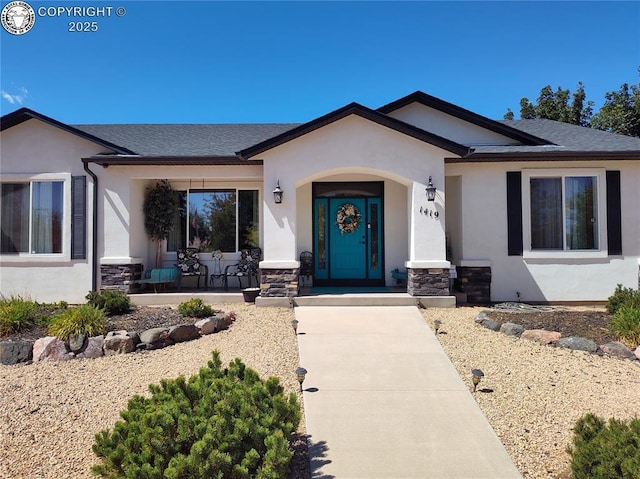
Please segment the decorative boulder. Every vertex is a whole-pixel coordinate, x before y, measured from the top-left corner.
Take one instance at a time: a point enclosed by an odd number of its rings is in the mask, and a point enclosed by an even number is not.
[[[597,344],[591,340],[582,337],[574,336],[559,339],[556,343],[556,346],[573,350],[580,350],[595,353],[598,348]]]
[[[69,348],[72,352],[77,353],[81,351],[86,345],[87,337],[83,334],[79,334],[77,335],[72,335],[68,337],[67,342]]]
[[[104,339],[103,349],[106,356],[112,355],[129,353],[135,350],[135,345],[134,338],[125,330],[118,331],[109,331]]]
[[[222,310],[220,310],[218,315],[216,316],[221,316],[223,319],[227,327],[231,326],[231,325],[236,318],[236,315],[234,311]],[[227,328],[222,328],[225,329]]]
[[[185,324],[181,325],[172,326],[169,330],[169,338],[175,343],[189,341],[199,338],[200,334],[198,328],[193,324]]]
[[[500,331],[501,327],[501,324],[491,319],[487,318],[485,318],[480,324],[486,328],[496,332]]]
[[[104,335],[93,337],[88,338],[86,344],[86,348],[81,352],[76,355],[77,358],[96,358],[100,357],[104,355],[103,346],[104,348]]]
[[[549,331],[542,329],[538,329],[536,330],[526,330],[521,334],[520,338],[531,340],[543,345],[547,345],[557,342],[561,337],[561,332]]]
[[[17,341],[0,341],[0,364],[9,365],[30,361],[33,356],[33,348],[34,342],[32,341],[21,340]]]
[[[500,328],[500,332],[504,333],[504,334],[512,336],[520,337],[524,331],[524,326],[517,324],[508,322],[503,324],[502,324]]]
[[[198,329],[200,334],[203,335],[213,334],[213,333],[217,332],[217,328],[218,322],[216,317],[205,318],[200,320],[195,323],[195,325]]]
[[[157,327],[142,331],[139,335],[140,343],[144,343],[151,344],[162,341],[166,341],[169,337],[169,328],[165,327]]]
[[[40,338],[35,341],[33,349],[33,361],[52,361],[73,359],[74,354],[69,352],[65,343],[57,338],[56,337],[48,336],[49,337]]]
[[[640,360],[640,346],[639,346],[635,349],[634,353],[638,360]]]
[[[606,354],[617,357],[626,359],[630,359],[634,360],[637,359],[634,353],[622,343],[615,341],[613,341],[600,346],[600,349]]]

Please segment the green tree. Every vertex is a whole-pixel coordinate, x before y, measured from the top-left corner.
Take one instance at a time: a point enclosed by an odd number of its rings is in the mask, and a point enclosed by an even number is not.
[[[560,86],[555,92],[549,84],[542,88],[535,104],[525,97],[520,100],[520,119],[527,119],[545,118],[568,123],[635,137],[640,137],[640,82],[634,85],[622,84],[618,91],[606,92],[605,97],[605,103],[597,113],[593,113],[594,101],[587,101],[583,84],[579,81],[576,91],[571,95],[569,90],[563,90]],[[508,108],[503,118],[507,120],[514,120],[514,113]],[[640,67],[637,72],[640,76]]]
[[[605,93],[605,103],[601,109],[595,114],[592,120],[592,126],[598,129],[631,136],[640,137],[640,83],[630,86],[625,82],[618,91]]]
[[[143,206],[145,229],[151,240],[156,243],[156,267],[161,267],[161,242],[165,240],[174,227],[174,218],[178,210],[179,205],[174,191],[170,183],[166,180],[161,180],[153,187],[148,188],[146,194]]]
[[[589,122],[592,115],[593,102],[586,102],[586,95],[583,84],[579,82],[575,93],[571,96],[570,90],[559,87],[554,91],[550,85],[543,87],[535,104],[525,97],[520,100],[520,117],[523,119],[534,119],[538,118],[549,119],[584,126],[589,126]],[[513,112],[508,109],[503,119],[513,119]],[[573,99],[569,103],[569,97]]]
[[[211,226],[209,233],[209,241],[212,248],[227,252],[236,250],[235,240],[236,220],[236,198],[235,193],[229,192],[221,192],[208,199],[204,206],[205,214]]]

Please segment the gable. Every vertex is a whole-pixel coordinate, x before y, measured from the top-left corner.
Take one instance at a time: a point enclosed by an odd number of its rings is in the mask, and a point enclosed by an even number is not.
[[[262,142],[238,152],[239,157],[248,159],[273,148],[315,131],[350,116],[354,116],[397,132],[406,136],[414,138],[442,149],[459,156],[466,156],[470,152],[467,147],[447,138],[442,137],[363,106],[356,103],[352,103],[344,107]]]
[[[472,147],[484,145],[517,145],[522,144],[517,140],[500,134],[428,106],[415,102],[388,113],[387,115],[425,130],[467,146]]]
[[[80,130],[27,108],[21,108],[17,110],[1,117],[0,122],[0,131],[4,132],[31,120],[37,120],[43,123],[76,136],[87,140],[105,148],[107,153],[113,153],[129,155],[130,154],[135,154],[134,152],[86,132]]]
[[[81,158],[106,153],[114,153],[105,147],[87,139],[44,122],[36,118],[32,118],[0,132],[1,143],[2,169],[3,174],[27,172],[53,172],[82,170]]]

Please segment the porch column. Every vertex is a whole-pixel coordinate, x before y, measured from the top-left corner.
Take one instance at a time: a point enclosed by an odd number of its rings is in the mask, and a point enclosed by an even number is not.
[[[284,193],[282,203],[276,204],[272,193],[278,178],[267,177],[265,171],[264,190],[264,237],[263,241],[264,259],[260,264],[261,286],[260,298],[287,298],[297,296],[299,292],[299,262],[296,257],[297,246],[296,237],[296,189],[294,185],[287,182],[286,178],[280,178],[280,186]]]
[[[444,177],[432,178],[437,190],[435,201],[428,201],[426,194],[426,184],[419,182],[414,182],[408,189],[408,196],[407,203],[409,210],[409,259],[405,264],[408,273],[407,290],[411,296],[444,296],[449,295],[449,272],[450,262],[446,260],[445,216],[444,203]]]

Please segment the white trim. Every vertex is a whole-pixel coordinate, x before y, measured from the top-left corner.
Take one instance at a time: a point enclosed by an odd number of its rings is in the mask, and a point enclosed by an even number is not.
[[[300,261],[276,260],[271,260],[269,261],[261,261],[259,264],[259,268],[266,269],[295,269],[300,267]]]
[[[448,261],[429,260],[431,261],[405,261],[405,267],[409,268],[418,269],[449,269],[452,264]]]
[[[62,253],[50,253],[40,254],[28,252],[16,253],[0,253],[0,263],[67,263],[71,262],[71,224],[72,220],[71,207],[72,200],[71,195],[71,173],[66,172],[58,173],[18,174],[3,174],[0,183],[29,183],[29,247],[31,248],[32,223],[31,216],[33,212],[32,207],[32,190],[34,182],[53,182],[55,181],[63,183],[63,210],[62,233]]]
[[[100,264],[103,265],[129,264],[142,264],[143,262],[142,258],[130,257],[104,257],[100,259]]]
[[[522,170],[522,195],[523,259],[595,259],[608,257],[606,191],[606,168],[531,168]],[[552,177],[559,177],[563,179],[562,187],[564,192],[564,178],[571,176],[597,177],[597,199],[598,211],[597,216],[598,238],[598,249],[590,250],[531,250],[531,211],[530,182],[531,178]],[[566,240],[565,235],[564,206],[563,209],[563,244]]]

